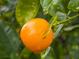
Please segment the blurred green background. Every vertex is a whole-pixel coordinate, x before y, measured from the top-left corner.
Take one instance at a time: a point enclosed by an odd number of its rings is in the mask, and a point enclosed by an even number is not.
[[[53,29],[55,33],[55,37],[54,42],[52,42],[50,50],[44,58],[45,59],[79,59],[79,0],[0,0],[0,59],[42,59],[41,56],[42,56],[46,53],[43,53],[40,55],[35,54],[30,51],[26,48],[24,46],[20,39],[19,34],[20,30],[23,25],[24,24],[31,19],[37,17],[39,17],[47,19],[47,20],[50,24],[51,22],[55,17],[56,15],[57,17],[56,24],[58,25],[53,26],[53,28],[51,29]],[[49,19],[54,18],[51,20]],[[46,51],[48,51],[47,49]]]

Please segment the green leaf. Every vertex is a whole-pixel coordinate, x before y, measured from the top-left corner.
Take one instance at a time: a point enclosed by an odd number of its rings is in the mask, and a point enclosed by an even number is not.
[[[64,8],[65,13],[67,13],[69,11],[67,7],[70,0],[61,0],[61,2]]]
[[[58,20],[65,20],[66,18],[66,14],[62,12],[57,12],[56,15],[58,16]]]
[[[12,54],[14,53],[17,57],[16,53],[17,54],[19,54],[20,47],[20,43],[18,35],[14,29],[5,22],[1,20],[0,21],[0,59],[10,59]]]
[[[31,53],[30,57],[28,58],[31,59],[41,59],[40,53],[38,54]]]
[[[9,1],[5,0],[0,0],[0,6],[6,5],[5,4]]]
[[[43,9],[44,14],[47,14],[48,12],[48,10],[51,4],[52,0],[40,0],[40,3]]]
[[[68,9],[72,11],[77,12],[79,11],[79,0],[70,0],[70,1],[68,5]]]
[[[14,53],[11,54],[10,59],[21,59],[19,54],[18,54],[14,52]]]
[[[58,27],[55,33],[55,37],[53,38],[56,38],[59,34],[62,28],[63,28],[63,24],[59,24],[61,25],[58,25]]]
[[[56,38],[52,44],[51,47],[52,47],[50,52],[52,53],[52,58],[55,59],[64,59],[64,55],[65,57],[64,52],[64,46],[63,48],[64,44],[60,41],[62,40],[58,38]]]
[[[57,11],[61,11],[64,12],[64,8],[62,4],[62,1],[60,0],[42,0],[44,1],[40,0],[41,4],[42,7],[45,14],[51,14],[49,15],[54,16]]]
[[[73,25],[75,26],[71,26],[64,28],[64,31],[71,31],[77,28],[79,28],[79,25]]]
[[[31,19],[31,18],[35,17],[39,8],[39,0],[18,0],[18,2],[16,6],[16,17],[18,22],[22,25]]]
[[[70,58],[68,59],[78,59],[79,57],[79,28],[75,29],[73,31],[69,31],[68,32],[66,31],[65,33],[65,31],[61,34],[63,34],[62,38],[63,37],[65,41],[65,46],[63,46],[67,48],[65,49],[67,52]]]
[[[26,59],[30,57],[30,54],[33,52],[31,52],[26,48],[24,48],[21,53],[22,54],[20,54],[22,59]]]
[[[64,6],[62,4],[61,0],[52,0],[51,6],[50,6],[49,10],[49,14],[53,16],[55,12],[56,13],[58,11],[66,12],[64,10]]]

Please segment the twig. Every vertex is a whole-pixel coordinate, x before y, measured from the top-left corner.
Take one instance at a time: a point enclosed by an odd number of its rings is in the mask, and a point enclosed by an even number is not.
[[[45,58],[48,54],[50,51],[51,47],[48,47],[48,48],[45,53],[44,55],[41,55],[41,59],[45,59]]]
[[[62,24],[69,21],[74,19],[75,18],[79,16],[79,14],[76,15],[71,17],[69,17],[69,19],[64,20],[54,24],[52,25],[55,26],[61,24]]]

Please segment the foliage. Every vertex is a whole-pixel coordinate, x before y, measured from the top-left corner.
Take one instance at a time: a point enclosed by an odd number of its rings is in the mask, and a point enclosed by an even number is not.
[[[44,59],[79,59],[79,0],[0,0],[0,59],[41,59],[39,58]],[[55,33],[55,38],[50,47],[50,48],[49,52],[48,49],[41,53],[41,55],[37,54],[35,54],[30,51],[26,48],[24,46],[20,39],[19,33],[21,28],[25,22],[29,21],[31,19],[36,17],[39,17],[47,19],[48,23],[49,22]],[[43,58],[40,56],[44,56]]]

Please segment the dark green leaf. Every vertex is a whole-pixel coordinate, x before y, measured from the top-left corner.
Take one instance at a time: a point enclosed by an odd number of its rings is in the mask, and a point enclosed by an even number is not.
[[[14,29],[13,31],[13,28],[8,25],[8,24],[1,20],[0,21],[0,59],[10,59],[10,58],[13,53],[18,54],[19,52],[20,47],[20,43],[18,35]]]
[[[69,59],[73,59],[72,58],[74,59],[78,59],[79,58],[78,54],[79,56],[79,28],[75,29],[72,31],[68,31],[67,33],[67,31],[63,33],[63,37],[65,41],[65,45],[66,49],[64,50],[67,50],[67,55],[69,55]]]
[[[30,59],[41,59],[41,58],[40,54],[36,54],[32,53],[31,54],[29,58]]]
[[[54,59],[64,59],[64,49],[63,45],[60,40],[61,39],[56,39],[53,44],[55,46],[52,47],[53,53],[52,54],[54,57]]]
[[[7,2],[7,0],[0,0],[0,6],[5,5]]]
[[[22,54],[20,54],[22,59],[26,59],[30,57],[31,53],[27,48],[24,48],[21,53]]]

